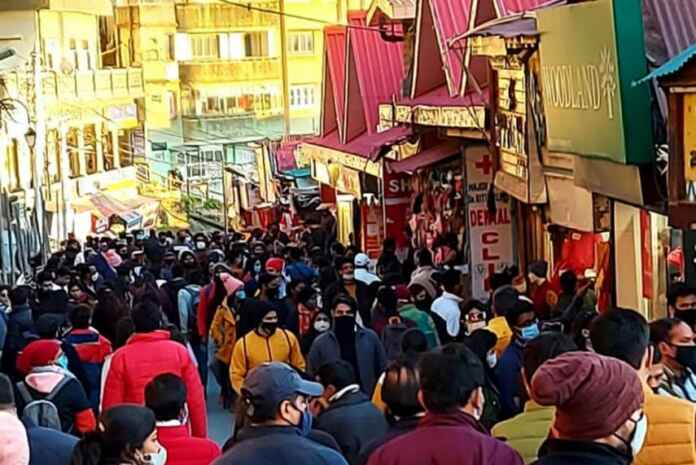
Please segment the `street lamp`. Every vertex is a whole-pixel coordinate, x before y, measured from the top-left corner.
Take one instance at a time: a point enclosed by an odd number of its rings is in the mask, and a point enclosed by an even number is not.
[[[29,128],[25,134],[25,139],[28,146],[32,151],[34,150],[36,142],[36,134],[35,130],[31,127],[29,127]]]

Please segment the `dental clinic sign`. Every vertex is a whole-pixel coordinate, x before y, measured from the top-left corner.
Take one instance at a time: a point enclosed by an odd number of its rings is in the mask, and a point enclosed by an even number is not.
[[[652,138],[648,86],[634,86],[630,85],[647,73],[640,0],[596,0],[589,2],[538,10],[537,19],[540,34],[541,83],[548,132],[547,143],[549,150],[564,152],[626,164],[642,164],[653,160]]]

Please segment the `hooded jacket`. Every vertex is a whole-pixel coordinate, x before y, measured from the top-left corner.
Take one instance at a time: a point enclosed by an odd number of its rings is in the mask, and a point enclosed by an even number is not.
[[[192,434],[196,437],[207,437],[206,408],[203,390],[198,370],[185,346],[171,340],[168,331],[158,330],[153,332],[133,334],[127,343],[113,354],[103,379],[102,412],[115,404],[128,403],[144,404],[144,393],[146,385],[155,377],[164,373],[172,373],[182,378],[187,388],[187,404],[189,409]]]
[[[166,424],[169,422],[158,422],[157,426],[158,440],[167,451],[167,465],[210,465],[221,453],[220,447],[212,440],[204,438],[193,438],[189,432],[187,425],[177,424]]]

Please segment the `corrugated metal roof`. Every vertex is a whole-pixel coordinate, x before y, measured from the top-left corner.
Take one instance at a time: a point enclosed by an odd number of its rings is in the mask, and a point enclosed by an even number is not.
[[[692,0],[643,0],[644,16],[654,19],[658,29],[656,33],[663,43],[666,56],[652,56],[659,66],[696,42],[696,1]]]
[[[497,19],[484,24],[460,36],[456,37],[452,40],[452,45],[463,38],[475,36],[485,37],[498,36],[496,37],[511,38],[521,36],[535,36],[539,34],[535,17],[530,17],[522,15],[517,15],[501,19]]]
[[[341,129],[344,118],[345,90],[345,61],[346,39],[346,31],[344,27],[333,26],[325,28],[325,45],[326,53],[325,66],[324,107],[321,114],[335,117],[335,124],[330,124],[324,128],[324,132],[328,132],[337,127]],[[333,104],[333,108],[326,108],[327,106]],[[332,95],[326,95],[329,91]]]
[[[341,143],[335,131],[320,138],[316,138],[310,139],[307,143],[328,148],[342,152],[360,156],[373,161],[377,158],[382,147],[387,145],[391,145],[404,139],[412,133],[411,128],[403,126],[398,126],[379,133],[370,134],[366,132],[345,145]]]
[[[478,2],[474,0],[422,0],[429,1],[434,20],[435,30],[450,94],[454,95],[460,92],[463,68],[459,51],[448,46],[450,39],[470,29],[473,9]]]
[[[358,82],[358,87],[346,85],[347,93],[346,97],[348,104],[348,118],[360,117],[353,114],[353,108],[360,110],[361,105],[364,118],[366,131],[371,134],[376,132],[378,121],[378,108],[380,103],[388,102],[400,95],[401,87],[404,74],[403,65],[403,42],[388,42],[382,39],[380,33],[374,30],[350,28],[348,40],[352,52],[348,59],[349,77],[353,71],[349,68],[353,66]],[[350,25],[359,26],[366,26],[366,12],[351,12],[348,19]],[[351,89],[359,89],[359,95],[351,95]],[[360,99],[362,104],[353,106],[354,99]]]
[[[496,0],[496,6],[498,11],[498,15],[501,17],[517,14],[550,6],[556,4],[565,3],[565,0]]]
[[[653,71],[645,77],[634,83],[634,85],[637,85],[655,78],[661,78],[672,74],[678,71],[696,56],[696,42],[661,66]]]
[[[415,0],[373,0],[367,12],[367,21],[369,25],[374,26],[379,25],[381,20],[394,21],[398,21],[415,18],[416,10]]]

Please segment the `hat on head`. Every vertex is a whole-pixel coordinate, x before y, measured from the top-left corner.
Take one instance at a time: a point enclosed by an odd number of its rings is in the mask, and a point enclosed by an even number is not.
[[[253,417],[255,411],[261,411],[268,412],[277,409],[281,402],[289,399],[296,394],[315,397],[320,396],[323,392],[323,386],[318,383],[304,380],[298,373],[285,363],[277,362],[270,362],[261,365],[253,369],[247,376],[241,389],[241,393],[248,406],[247,413]]]
[[[538,277],[543,278],[547,278],[548,267],[548,263],[544,261],[535,261],[530,263],[528,267],[528,271]]]
[[[534,375],[531,381],[531,396],[537,403],[547,406],[557,406],[554,426],[561,438],[571,438],[575,440],[592,440],[606,437],[617,431],[643,403],[644,398],[641,383],[635,370],[623,361],[589,352],[569,352],[552,359],[543,364]]]
[[[369,256],[363,253],[360,253],[355,256],[354,261],[354,265],[357,267],[366,267],[369,265],[370,261]]]
[[[220,278],[226,291],[227,297],[232,295],[239,289],[244,287],[244,283],[234,277],[228,273],[221,273]]]
[[[282,272],[283,268],[284,268],[285,262],[283,259],[275,257],[268,259],[265,264],[265,270],[270,270],[278,273]]]
[[[29,462],[29,448],[27,432],[25,428],[17,416],[8,412],[0,412],[0,465],[27,465]]]
[[[22,363],[20,367],[18,362],[17,368],[20,372],[27,373],[35,368],[49,365],[54,362],[62,351],[60,341],[56,340],[41,339],[30,343],[25,349],[26,353],[24,357],[21,357]]]
[[[410,301],[411,297],[408,287],[406,285],[400,284],[395,287],[395,292],[397,299],[397,301],[406,302]]]
[[[437,291],[433,282],[427,275],[423,273],[419,273],[412,279],[408,286],[410,290],[410,288],[416,285],[422,287],[428,294],[431,299],[435,299],[437,296]]]

